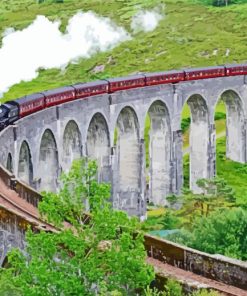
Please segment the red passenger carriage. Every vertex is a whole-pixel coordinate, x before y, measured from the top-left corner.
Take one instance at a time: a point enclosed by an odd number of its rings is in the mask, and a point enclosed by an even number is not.
[[[146,85],[148,86],[160,84],[176,83],[185,79],[185,75],[184,71],[170,71],[166,72],[161,72],[151,73],[145,74],[146,80]]]
[[[194,80],[203,79],[220,77],[224,77],[225,75],[225,67],[223,66],[219,66],[217,67],[208,67],[204,68],[186,69],[185,72],[185,80]]]
[[[108,93],[108,82],[106,81],[94,81],[96,82],[82,83],[74,84],[73,87],[75,90],[75,95],[77,99],[86,97],[94,95],[100,95],[98,94]]]
[[[132,76],[122,77],[118,78],[108,79],[107,80],[109,83],[109,93],[111,93],[117,91],[128,89],[140,87],[144,87],[145,85],[145,76],[143,75],[134,75]]]
[[[239,65],[232,65],[226,66],[226,76],[230,76],[243,75],[247,75],[247,65],[245,64],[241,64]]]
[[[75,91],[73,87],[69,86],[65,87],[63,87],[55,89],[44,91],[43,94],[45,97],[45,106],[48,107],[49,107],[64,103],[75,99]]]

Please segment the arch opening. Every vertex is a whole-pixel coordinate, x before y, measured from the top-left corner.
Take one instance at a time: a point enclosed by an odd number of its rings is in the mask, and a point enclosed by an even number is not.
[[[182,121],[181,128],[183,132],[183,144],[184,166],[184,183],[185,187],[189,186],[188,187],[195,192],[201,192],[196,183],[198,179],[205,178],[209,177],[208,157],[209,141],[209,119],[208,108],[206,103],[204,99],[201,95],[193,95],[188,98],[187,103],[187,108],[185,103],[182,114],[183,118]]]
[[[23,181],[31,186],[32,186],[33,180],[33,170],[32,159],[29,146],[28,145],[26,141],[23,141],[21,146],[19,155],[18,172],[18,177]]]
[[[64,166],[64,170],[67,171],[69,170],[73,161],[73,160],[81,158],[82,154],[81,134],[79,130],[78,126],[75,121],[71,120],[67,123],[67,124],[64,131],[63,138],[63,158],[62,156]]]
[[[13,173],[13,161],[11,153],[8,153],[7,161],[6,166],[7,170]]]
[[[110,169],[110,142],[108,126],[106,121],[104,117],[101,113],[96,113],[91,119],[87,133],[87,139],[86,146],[87,156],[92,159],[96,159],[98,166],[98,182],[111,182]]]
[[[39,158],[39,169],[41,177],[40,190],[54,191],[55,192],[57,188],[57,181],[59,168],[58,167],[58,154],[56,142],[53,134],[48,128],[43,134],[41,140]]]
[[[117,125],[117,136],[116,149],[118,158],[119,174],[119,188],[120,192],[128,194],[131,192],[139,192],[141,187],[141,163],[140,154],[139,125],[138,120],[136,114],[133,109],[129,107],[124,107],[121,111],[118,117],[116,127]]]
[[[147,169],[149,169],[148,177],[149,191],[148,196],[148,200],[153,203],[159,205],[169,205],[166,201],[165,197],[170,194],[172,190],[171,187],[171,154],[172,156],[171,147],[171,124],[168,110],[164,103],[160,101],[156,101],[149,108],[146,120],[146,127],[150,122],[150,128],[148,132],[145,131],[145,136],[148,146],[147,164]]]
[[[223,110],[226,114],[226,125],[221,128],[216,125],[217,138],[223,138],[225,130],[226,140],[225,144],[226,146],[226,157],[232,160],[237,162],[244,163],[245,161],[245,142],[244,119],[244,113],[243,104],[241,99],[237,93],[231,90],[226,90],[228,91],[223,92],[221,96],[215,109],[215,119],[218,114],[217,110],[221,110],[223,107]],[[224,103],[226,105],[221,107]],[[220,140],[222,143],[223,139]]]

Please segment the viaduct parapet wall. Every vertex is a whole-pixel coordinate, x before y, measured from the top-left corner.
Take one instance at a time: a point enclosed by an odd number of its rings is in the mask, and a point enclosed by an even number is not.
[[[115,208],[125,210],[131,215],[136,215],[144,219],[146,210],[146,198],[156,204],[167,204],[165,197],[172,193],[179,193],[183,185],[182,146],[181,119],[183,106],[187,102],[190,108],[192,120],[190,130],[190,188],[198,192],[196,182],[197,178],[209,178],[215,175],[217,169],[215,165],[215,156],[216,140],[214,118],[215,106],[221,97],[226,104],[227,110],[227,157],[235,161],[245,163],[247,158],[246,138],[247,88],[245,82],[245,76],[236,76],[201,80],[190,82],[183,82],[173,85],[162,85],[128,90],[81,99],[43,110],[17,121],[14,126],[10,126],[0,133],[0,163],[23,181],[39,191],[46,190],[56,191],[59,187],[59,176],[62,171],[68,171],[73,160],[82,156],[88,156],[97,160],[99,167],[98,177],[100,181],[111,182],[112,188],[113,204]],[[146,173],[144,136],[145,130],[145,121],[148,113],[150,118],[149,171],[149,190],[146,190]]]
[[[1,208],[0,209],[0,267],[5,265],[7,262],[6,257],[7,259],[7,253],[13,248],[18,248],[22,250],[25,248],[25,232],[23,229],[23,225],[21,226],[22,223],[26,224],[23,219],[21,219],[17,216]]]

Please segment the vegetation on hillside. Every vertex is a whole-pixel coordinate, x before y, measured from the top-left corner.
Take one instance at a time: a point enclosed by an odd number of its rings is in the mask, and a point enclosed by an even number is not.
[[[76,64],[70,64],[65,71],[55,70],[41,70],[39,76],[31,82],[24,82],[14,86],[5,95],[2,101],[11,99],[34,92],[59,86],[67,85],[79,82],[118,76],[139,72],[152,72],[177,68],[225,64],[235,62],[242,62],[246,60],[245,36],[247,4],[235,5],[224,8],[210,8],[197,2],[180,0],[168,0],[164,1],[152,0],[141,1],[137,0],[111,0],[104,6],[101,0],[84,1],[66,0],[62,3],[53,3],[49,1],[39,4],[32,0],[3,0],[0,4],[1,25],[0,34],[8,27],[13,27],[17,29],[22,29],[31,23],[39,13],[45,15],[51,20],[61,19],[61,31],[65,30],[69,18],[79,10],[87,11],[92,10],[102,16],[108,17],[131,32],[130,26],[132,16],[141,9],[149,9],[158,6],[161,2],[165,3],[165,16],[160,22],[157,28],[152,32],[133,34],[132,40],[127,41],[110,51],[98,54],[88,59],[82,59]],[[94,68],[100,65],[104,65],[104,70],[95,74]]]
[[[234,190],[221,178],[217,177],[209,180],[205,179],[198,180],[197,184],[202,191],[201,194],[192,193],[189,189],[184,189],[183,193],[180,197],[172,195],[167,198],[173,209],[166,209],[165,213],[157,217],[149,217],[144,225],[144,229],[153,229],[160,225],[160,229],[177,229],[172,234],[168,234],[166,238],[178,243],[183,244],[196,249],[213,254],[217,253],[239,259],[243,260],[247,260],[247,219],[246,202],[241,204],[237,202]],[[180,205],[179,209],[176,208]]]
[[[190,230],[184,228],[179,232],[167,236],[167,238],[171,240],[208,253],[215,254],[220,254],[242,260],[247,260],[247,211],[240,208],[233,209],[219,209],[215,212],[211,212],[210,216],[197,217],[194,221]]]

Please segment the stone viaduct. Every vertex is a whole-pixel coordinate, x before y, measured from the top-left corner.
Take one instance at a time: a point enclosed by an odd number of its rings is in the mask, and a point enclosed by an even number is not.
[[[227,158],[243,163],[247,161],[246,137],[247,123],[247,87],[245,83],[245,76],[236,76],[184,82],[173,85],[161,85],[121,91],[114,93],[95,96],[70,102],[38,112],[20,120],[0,133],[0,163],[26,183],[39,191],[46,190],[57,190],[59,186],[59,176],[61,172],[69,169],[73,159],[83,156],[87,156],[97,159],[99,166],[98,179],[112,184],[112,191],[113,207],[127,211],[131,215],[136,215],[144,219],[146,212],[146,199],[149,194],[149,200],[156,204],[167,204],[165,197],[171,193],[179,193],[183,184],[181,115],[183,106],[187,102],[191,111],[192,120],[190,132],[190,186],[194,191],[198,190],[196,183],[197,178],[209,178],[215,175],[216,171],[215,158],[216,140],[214,120],[215,106],[221,97],[227,106]],[[149,148],[150,162],[148,177],[146,176],[144,130],[147,113],[150,117],[151,125],[149,136],[150,140]],[[149,191],[146,190],[146,179],[149,180]]]

